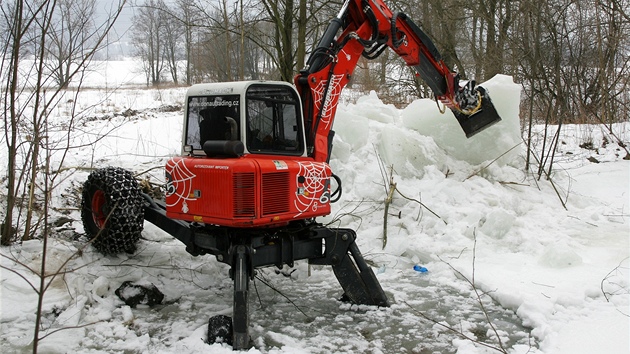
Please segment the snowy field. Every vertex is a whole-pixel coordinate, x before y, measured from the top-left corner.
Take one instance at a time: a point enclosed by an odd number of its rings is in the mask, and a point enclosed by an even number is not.
[[[524,173],[525,153],[518,122],[519,87],[509,77],[499,76],[485,83],[504,121],[467,140],[451,114],[440,115],[433,100],[417,100],[402,110],[383,104],[373,92],[340,106],[335,123],[335,143],[331,165],[343,182],[344,194],[324,223],[357,230],[359,247],[373,268],[392,305],[386,309],[351,305],[337,301],[342,292],[330,268],[309,268],[300,262],[289,278],[271,268],[263,269],[252,285],[250,330],[253,346],[248,353],[495,353],[494,347],[503,346],[508,352],[557,354],[628,353],[630,349],[630,196],[630,163],[623,148],[601,126],[564,126],[551,183]],[[109,65],[107,89],[96,74],[87,86],[101,88],[87,90],[80,95],[78,106],[90,110],[70,132],[72,146],[90,145],[69,151],[54,199],[54,220],[66,209],[71,221],[57,228],[49,244],[48,270],[58,269],[70,256],[66,274],[53,282],[45,295],[43,334],[51,334],[40,342],[41,353],[232,353],[231,346],[204,343],[209,316],[232,313],[232,286],[227,267],[210,256],[191,257],[179,242],[147,222],[136,254],[104,257],[89,247],[76,254],[86,244],[78,208],[78,190],[92,167],[121,166],[161,184],[165,161],[180,150],[182,111],[172,107],[182,106],[185,88],[154,90],[116,86],[125,83],[142,83],[128,62]],[[23,275],[1,270],[0,352],[7,353],[30,352],[37,297],[24,279],[35,282],[37,278],[4,256],[1,263]],[[124,281],[153,282],[166,296],[161,306],[129,308],[113,293]],[[1,249],[2,254],[32,268],[40,267],[42,242],[36,240]],[[382,176],[392,165],[398,190],[409,199],[397,194],[389,210],[387,246],[383,249],[383,203],[389,178]],[[626,123],[611,127],[627,146],[630,142],[630,126]],[[54,113],[60,124],[70,110],[70,102],[60,105]],[[473,279],[487,313],[486,317],[469,282]],[[541,127],[536,127],[536,150],[542,147]],[[66,133],[63,129],[50,134],[60,140]],[[427,273],[415,272],[414,264],[427,268]],[[0,163],[5,165],[6,152],[0,151]],[[444,326],[468,336],[467,340]]]

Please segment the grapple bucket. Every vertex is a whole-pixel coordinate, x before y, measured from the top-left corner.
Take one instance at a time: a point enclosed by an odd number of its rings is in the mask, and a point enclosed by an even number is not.
[[[396,14],[396,20],[408,28],[416,36],[421,48],[418,53],[418,63],[412,65],[421,79],[429,86],[437,98],[449,107],[456,105],[457,109],[451,108],[459,123],[468,138],[497,122],[501,120],[484,87],[474,86],[476,81],[472,80],[453,94],[457,97],[450,96],[454,88],[459,88],[459,75],[452,73],[443,60],[439,52],[427,34],[403,13]],[[477,108],[478,98],[481,98],[481,105]],[[469,113],[471,108],[474,108],[474,113]]]
[[[453,110],[453,112],[464,132],[467,138],[469,138],[490,126],[500,121],[501,119],[485,89],[478,86],[475,90],[480,94],[481,100],[481,107],[474,113],[469,115],[464,113]]]

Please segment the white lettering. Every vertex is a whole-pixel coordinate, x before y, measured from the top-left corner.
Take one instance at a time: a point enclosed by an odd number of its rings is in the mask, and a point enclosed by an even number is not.
[[[207,165],[194,165],[194,168],[207,169],[227,170],[229,170],[229,166],[225,166]]]

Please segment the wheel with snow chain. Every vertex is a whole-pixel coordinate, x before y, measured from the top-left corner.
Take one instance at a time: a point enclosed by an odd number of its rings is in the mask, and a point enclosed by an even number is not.
[[[95,171],[90,174],[83,186],[81,216],[86,234],[93,240],[93,246],[102,254],[134,253],[143,228],[144,216],[143,198],[137,182],[131,172],[117,167],[107,167]]]

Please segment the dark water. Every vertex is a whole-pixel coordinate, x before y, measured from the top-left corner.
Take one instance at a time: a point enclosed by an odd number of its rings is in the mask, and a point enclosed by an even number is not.
[[[310,353],[456,353],[457,347],[453,341],[465,339],[460,334],[479,342],[478,347],[490,346],[507,350],[516,344],[533,345],[534,340],[530,338],[530,330],[522,325],[521,319],[512,312],[501,307],[488,296],[481,296],[487,317],[482,310],[476,295],[464,280],[455,287],[434,279],[430,276],[418,276],[413,272],[385,277],[381,281],[391,303],[389,308],[351,305],[337,301],[342,291],[330,279],[334,274],[325,269],[311,278],[295,281],[285,278],[269,276],[264,276],[278,292],[257,281],[252,295],[251,312],[252,335],[255,346],[262,351],[286,347],[308,348]],[[494,326],[501,339],[500,344],[490,323]],[[450,330],[436,322],[449,326]],[[498,352],[489,348],[488,352]]]

